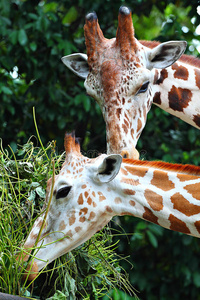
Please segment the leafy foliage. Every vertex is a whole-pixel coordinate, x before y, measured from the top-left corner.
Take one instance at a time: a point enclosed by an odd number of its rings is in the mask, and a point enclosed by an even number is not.
[[[77,136],[81,137],[82,147],[86,155],[94,155],[89,151],[105,152],[105,125],[99,108],[95,102],[86,95],[82,81],[67,70],[60,60],[61,56],[77,52],[85,52],[83,27],[85,14],[90,11],[96,10],[100,25],[106,37],[112,38],[116,33],[118,9],[124,2],[123,0],[109,1],[76,0],[72,2],[68,0],[52,1],[0,0],[0,101],[1,105],[0,114],[1,127],[0,132],[4,148],[9,144],[20,160],[22,164],[1,153],[0,188],[4,202],[0,204],[1,220],[0,230],[1,238],[1,270],[0,285],[3,292],[19,293],[20,274],[16,276],[17,267],[14,263],[14,255],[41,207],[41,199],[44,195],[47,177],[51,171],[51,164],[35,146],[37,142],[33,139],[31,148],[28,139],[35,132],[32,109],[36,107],[36,117],[41,138],[44,144],[51,140],[56,140],[57,153],[63,148],[63,138],[65,130],[70,131],[75,129]],[[112,226],[116,242],[120,239],[117,250],[119,254],[130,257],[133,267],[126,260],[120,261],[120,265],[129,272],[132,285],[139,291],[138,296],[142,299],[199,299],[199,239],[168,231],[154,225],[127,216],[116,219]],[[198,0],[174,1],[162,1],[134,0],[126,3],[133,10],[133,21],[137,38],[164,41],[179,39],[188,40],[187,54],[198,55],[199,37],[195,31],[200,22],[200,17],[197,13]],[[198,130],[153,106],[148,116],[147,124],[137,146],[143,159],[159,159],[171,162],[200,164],[199,150],[200,138]],[[94,253],[94,241],[104,251],[104,243],[109,237],[101,234],[68,256],[73,272],[68,269],[65,258],[56,262],[60,267],[58,272],[43,274],[34,284],[34,295],[47,291],[55,299],[63,299],[63,294],[72,300],[74,294],[85,295],[91,293],[91,299],[98,299],[97,290],[101,285],[111,287],[114,283],[95,274],[102,274],[102,266],[99,262],[100,256],[96,254],[95,259],[90,253]],[[111,299],[129,299],[123,292],[115,289],[108,294]],[[115,270],[119,268],[119,264],[110,253]],[[114,278],[110,269],[106,269],[106,276]],[[83,262],[84,270],[79,269]],[[58,158],[54,151],[52,157]],[[17,144],[24,144],[21,149]],[[127,238],[126,232],[132,233]],[[52,282],[56,282],[52,290]],[[49,150],[55,147],[49,145]],[[116,222],[120,227],[120,234]],[[66,269],[60,273],[61,268]]]

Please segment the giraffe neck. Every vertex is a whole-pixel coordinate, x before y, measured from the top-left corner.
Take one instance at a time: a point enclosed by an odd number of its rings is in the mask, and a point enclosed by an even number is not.
[[[164,110],[188,123],[195,127],[200,128],[200,112],[199,108],[200,88],[200,60],[194,57],[186,55],[182,55],[180,59],[170,67],[161,70],[155,69],[154,77],[153,90],[152,88],[153,96],[153,103],[158,106]],[[153,48],[160,43],[153,41],[140,41],[145,47]]]
[[[118,179],[117,190],[112,201],[111,207],[115,215],[132,215],[149,221],[169,229],[198,237],[200,237],[200,167],[195,167],[169,164],[165,163],[156,163],[138,161],[124,160]]]

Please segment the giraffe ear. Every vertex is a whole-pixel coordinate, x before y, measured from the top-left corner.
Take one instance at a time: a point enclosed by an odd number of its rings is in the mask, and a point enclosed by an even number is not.
[[[161,44],[154,48],[148,51],[148,60],[149,64],[147,66],[148,69],[156,68],[161,69],[169,67],[171,65],[180,58],[180,57],[184,52],[186,48],[187,44],[187,42],[183,41],[170,41]]]
[[[87,61],[87,55],[82,53],[77,53],[73,54],[70,55],[66,56],[65,56],[61,58],[62,62],[74,73],[78,76],[84,79],[86,79],[87,76],[89,72],[89,67]]]
[[[117,154],[111,154],[104,158],[100,165],[99,165],[97,173],[97,178],[95,178],[97,181],[102,183],[106,183],[114,179],[117,175],[120,169],[122,161],[122,156]]]

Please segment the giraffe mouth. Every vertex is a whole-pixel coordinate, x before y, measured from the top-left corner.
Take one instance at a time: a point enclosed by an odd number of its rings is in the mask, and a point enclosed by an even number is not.
[[[37,277],[39,273],[38,266],[36,261],[34,261],[30,264],[28,264],[27,269],[26,267],[25,273],[23,277],[24,281],[26,278],[28,281],[32,281]]]

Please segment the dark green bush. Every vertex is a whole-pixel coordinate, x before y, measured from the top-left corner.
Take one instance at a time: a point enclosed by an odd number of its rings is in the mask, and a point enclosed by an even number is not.
[[[63,149],[63,137],[65,131],[75,130],[77,136],[81,137],[82,149],[88,154],[87,150],[105,151],[105,125],[99,108],[95,102],[86,95],[82,81],[67,70],[60,60],[62,56],[76,52],[85,52],[85,46],[83,29],[85,13],[95,10],[98,15],[100,25],[106,37],[111,38],[116,33],[118,9],[125,1],[89,1],[76,0],[72,2],[68,0],[55,1],[1,0],[0,6],[0,134],[5,148],[9,143],[13,150],[17,150],[17,144],[24,144],[35,131],[33,119],[33,105],[36,110],[36,118],[41,138],[44,144],[51,140],[56,140],[58,153]],[[131,263],[119,261],[129,274],[132,285],[141,292],[137,295],[143,299],[153,300],[158,299],[199,299],[200,274],[199,269],[199,240],[165,230],[154,225],[125,216],[118,221],[125,232],[134,233],[130,236],[121,236],[118,251],[121,255],[128,256]],[[162,1],[134,0],[126,3],[133,10],[133,20],[137,39],[156,39],[162,41],[177,39],[183,39],[188,41],[187,54],[199,55],[196,47],[199,42],[199,36],[194,32],[200,21],[200,17],[197,13],[198,1]],[[148,160],[159,159],[171,162],[200,164],[200,134],[198,130],[152,106],[145,129],[138,143],[138,149],[141,153],[141,157]],[[124,299],[124,295],[113,293],[110,297],[114,299]],[[113,230],[117,227],[114,222]]]

